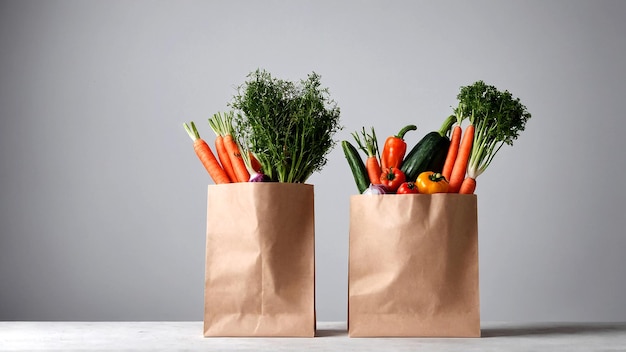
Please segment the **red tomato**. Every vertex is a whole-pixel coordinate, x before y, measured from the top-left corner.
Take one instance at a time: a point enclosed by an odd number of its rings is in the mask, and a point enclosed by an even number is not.
[[[403,182],[399,187],[396,192],[398,194],[415,194],[419,193],[418,188],[416,184],[412,182]]]

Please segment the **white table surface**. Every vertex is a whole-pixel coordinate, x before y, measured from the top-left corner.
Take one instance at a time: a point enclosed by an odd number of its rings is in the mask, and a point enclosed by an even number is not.
[[[626,323],[588,324],[579,323],[549,324],[545,323],[535,324],[481,323],[482,338],[348,338],[345,322],[319,322],[316,338],[203,338],[202,333],[202,322],[0,322],[0,351],[310,351],[528,351],[626,351]]]

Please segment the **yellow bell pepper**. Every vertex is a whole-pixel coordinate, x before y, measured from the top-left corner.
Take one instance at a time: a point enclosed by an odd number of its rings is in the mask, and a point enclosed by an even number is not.
[[[442,193],[446,193],[448,190],[449,184],[445,177],[441,173],[437,173],[430,171],[426,171],[419,174],[415,183],[417,186],[419,193],[425,194]]]

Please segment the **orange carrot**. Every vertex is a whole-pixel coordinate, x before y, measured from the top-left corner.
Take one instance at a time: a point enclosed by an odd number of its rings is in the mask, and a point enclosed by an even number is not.
[[[263,172],[262,171],[262,166],[261,164],[256,157],[250,150],[248,153],[250,160],[252,169],[256,172],[259,173]]]
[[[250,177],[240,152],[238,144],[234,138],[230,134],[226,134],[223,138],[225,147],[229,157],[232,164],[233,169],[236,176],[237,182],[248,182]]]
[[[370,181],[370,183],[375,184],[380,184],[380,179],[382,172],[380,165],[376,156],[374,155],[369,157],[368,157],[366,161],[366,170],[367,170]]]
[[[250,177],[249,173],[242,157],[239,145],[232,135],[234,130],[232,124],[233,112],[223,114],[218,112],[208,119],[211,127],[218,135],[222,136],[222,141],[227,155],[224,156],[223,165],[227,165],[230,164],[230,167],[225,167],[226,171],[232,173],[231,180],[234,182],[248,182]]]
[[[448,193],[458,193],[466,173],[468,161],[471,153],[474,134],[474,125],[470,123],[466,128],[459,146],[459,148],[455,162],[450,176]]]
[[[194,150],[196,154],[214,182],[218,184],[230,183],[230,180],[225,172],[221,167],[215,156],[209,146],[200,136],[195,126],[194,122],[191,122],[191,128],[184,122],[184,127],[190,137],[193,141]]]
[[[380,179],[382,174],[382,168],[379,160],[380,158],[377,139],[374,128],[371,126],[371,134],[366,133],[364,126],[360,132],[361,133],[353,132],[352,134],[360,150],[361,150],[365,153],[367,158],[365,164],[369,179],[371,184],[379,184],[381,183]]]
[[[237,180],[235,173],[233,169],[231,161],[223,141],[223,128],[221,122],[221,117],[219,114],[215,114],[213,117],[208,119],[209,125],[216,135],[215,144],[219,160],[224,170],[227,174],[229,178],[232,182],[236,182]]]
[[[476,181],[475,179],[470,177],[466,177],[463,181],[459,190],[460,195],[461,194],[474,194],[474,192],[476,188]]]
[[[228,155],[228,153],[224,144],[223,137],[217,134],[215,142],[218,157],[224,170],[227,174],[230,180],[236,180],[236,176],[233,169],[231,161]]]
[[[450,178],[455,161],[456,160],[460,144],[462,129],[460,125],[456,125],[453,130],[451,135],[450,144],[445,162],[443,167],[442,174],[446,179],[446,180],[450,180]]]

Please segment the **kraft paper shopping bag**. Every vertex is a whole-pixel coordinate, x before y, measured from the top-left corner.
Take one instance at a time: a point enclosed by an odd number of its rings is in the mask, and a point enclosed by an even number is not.
[[[234,183],[208,186],[205,287],[204,336],[290,336],[313,337],[315,333],[314,190],[312,185],[289,183]]]
[[[390,194],[386,195],[354,195],[350,200],[348,325],[350,337],[385,336],[440,337],[480,337],[477,201],[476,195],[444,194],[425,194],[403,195]]]

